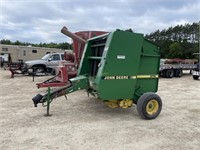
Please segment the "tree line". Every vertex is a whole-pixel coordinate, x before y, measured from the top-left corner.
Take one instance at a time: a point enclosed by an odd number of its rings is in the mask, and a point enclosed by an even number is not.
[[[4,39],[0,41],[1,44],[14,45],[29,46],[29,45],[37,47],[53,48],[64,49],[72,49],[72,44],[66,43],[68,42],[56,43],[52,43],[54,42],[48,43],[42,43],[36,44],[25,42],[18,41],[18,40],[14,42],[11,41],[6,39]]]
[[[168,29],[158,30],[149,34],[145,35],[146,38],[154,42],[161,47],[161,57],[164,58],[181,58],[185,59],[189,58],[190,59],[194,57],[193,53],[198,53],[199,51],[199,33],[200,28],[199,30],[200,21],[199,23],[195,23],[182,25],[177,25],[174,27],[169,27]]]

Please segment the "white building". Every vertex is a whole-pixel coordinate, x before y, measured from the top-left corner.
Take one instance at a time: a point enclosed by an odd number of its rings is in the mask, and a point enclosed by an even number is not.
[[[0,56],[4,57],[5,62],[9,56],[10,55],[12,62],[17,62],[18,60],[22,60],[24,61],[40,59],[46,54],[49,53],[63,52],[66,50],[51,48],[38,47],[28,46],[11,45],[0,44]]]

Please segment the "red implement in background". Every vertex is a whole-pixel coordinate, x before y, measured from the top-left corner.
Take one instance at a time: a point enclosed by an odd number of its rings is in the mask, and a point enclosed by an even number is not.
[[[11,78],[14,78],[14,75],[17,74],[27,74],[27,71],[23,68],[24,64],[24,62],[20,60],[17,62],[10,62],[8,65],[8,67],[11,73]]]
[[[69,79],[76,76],[77,74],[77,70],[79,66],[82,55],[86,41],[90,38],[101,35],[106,33],[108,32],[100,31],[82,31],[74,33],[70,32],[66,27],[61,28],[61,32],[67,36],[72,38],[73,42],[74,55],[71,53],[64,53],[64,57],[66,61],[61,61],[60,64],[56,70],[56,75],[53,77],[41,83],[38,83],[36,84],[38,88],[47,87],[68,86],[66,85],[70,84],[68,79]]]
[[[109,32],[101,31],[81,31],[73,33],[68,30],[67,27],[64,26],[61,30],[61,32],[67,36],[72,38],[73,42],[73,46],[74,50],[72,51],[74,51],[77,64],[79,65],[82,55],[86,41],[91,38],[97,36],[108,33]]]
[[[77,69],[75,63],[64,61],[60,61],[59,66],[56,71],[56,75],[53,77],[41,83],[38,83],[36,84],[38,88],[47,87],[52,87],[65,86],[69,84],[69,83],[68,79],[76,76],[77,74]]]

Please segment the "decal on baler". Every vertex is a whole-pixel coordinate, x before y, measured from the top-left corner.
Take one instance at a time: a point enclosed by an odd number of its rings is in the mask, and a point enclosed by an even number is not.
[[[151,78],[159,78],[159,76],[157,75],[138,75],[136,76],[103,76],[102,79],[105,80],[120,80],[135,79],[141,79],[148,78],[146,79]]]

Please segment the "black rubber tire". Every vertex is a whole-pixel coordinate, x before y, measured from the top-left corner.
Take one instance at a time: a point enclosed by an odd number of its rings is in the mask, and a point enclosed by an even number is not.
[[[176,69],[174,75],[175,73],[175,77],[182,77],[182,69]]]
[[[33,72],[38,73],[44,73],[46,71],[45,67],[41,66],[33,66]]]
[[[174,70],[173,69],[170,69],[166,70],[166,76],[165,74],[166,78],[172,78],[174,75]]]
[[[140,116],[145,119],[155,119],[160,113],[162,109],[162,101],[160,97],[156,94],[152,92],[148,92],[146,93],[145,93],[141,96],[140,97],[137,102],[137,110]],[[151,100],[156,100],[158,103],[158,109],[155,113],[151,115],[147,113],[146,109],[147,103]]]
[[[38,94],[32,98],[32,100],[34,104],[35,107],[37,107],[37,104],[42,100],[43,96],[40,94]]]
[[[193,75],[193,79],[196,80],[198,80],[199,76]]]
[[[55,69],[52,69],[51,74],[52,75],[56,75],[56,73]]]
[[[162,70],[161,73],[161,77],[167,78],[166,77],[166,70]]]

